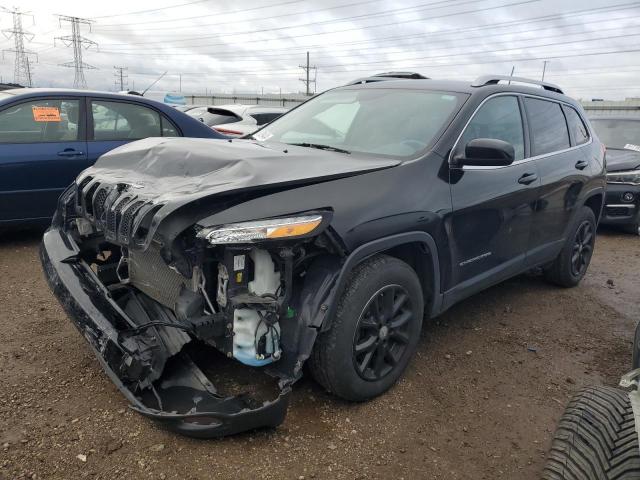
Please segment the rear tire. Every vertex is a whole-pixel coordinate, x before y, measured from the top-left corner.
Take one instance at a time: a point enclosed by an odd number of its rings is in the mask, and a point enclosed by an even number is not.
[[[573,226],[559,255],[545,272],[545,278],[549,281],[563,287],[573,287],[579,284],[586,273],[593,254],[595,244],[596,228],[596,219],[594,213],[589,207],[583,206],[579,212]]]
[[[328,331],[319,334],[309,361],[310,370],[316,381],[331,393],[350,401],[364,401],[382,394],[395,384],[406,368],[418,345],[423,315],[423,298],[421,284],[414,270],[406,263],[396,258],[379,254],[357,266],[351,274],[344,292],[339,302],[336,315]]]
[[[561,419],[553,440],[547,463],[542,476],[543,480],[640,480],[640,452],[634,414],[628,392],[613,388],[600,386],[585,388],[574,396]]]

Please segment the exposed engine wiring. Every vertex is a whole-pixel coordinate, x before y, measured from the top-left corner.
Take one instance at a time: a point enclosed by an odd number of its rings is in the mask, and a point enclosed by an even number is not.
[[[216,311],[207,293],[205,288],[206,286],[206,280],[204,275],[201,275],[201,279],[202,279],[200,283],[199,288],[208,305],[210,309],[210,313],[205,311],[205,313],[212,314],[216,313]]]

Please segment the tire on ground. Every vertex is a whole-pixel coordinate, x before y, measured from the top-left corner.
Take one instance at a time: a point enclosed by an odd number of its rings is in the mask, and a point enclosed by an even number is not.
[[[588,269],[588,264],[584,272],[580,275],[573,274],[571,265],[575,239],[577,231],[582,224],[586,221],[590,221],[592,229],[591,231],[595,242],[596,228],[596,218],[592,210],[586,206],[582,206],[575,219],[574,223],[569,231],[564,245],[559,255],[549,267],[545,269],[545,278],[549,281],[557,285],[564,287],[572,287],[579,284]],[[591,245],[591,255],[593,254],[594,242]]]
[[[336,314],[328,331],[319,334],[308,363],[312,374],[316,381],[328,391],[344,399],[352,401],[364,401],[383,393],[396,383],[406,368],[417,347],[423,318],[424,302],[421,284],[414,270],[406,263],[394,257],[383,255],[376,255],[357,266],[351,274],[339,302]],[[361,314],[367,303],[376,292],[388,285],[399,285],[407,291],[410,299],[413,316],[409,324],[408,342],[405,351],[398,360],[396,366],[384,377],[375,381],[362,379],[357,371],[352,357],[355,331]]]
[[[543,480],[640,480],[640,452],[634,416],[628,392],[609,387],[598,386],[583,389],[573,397],[560,421],[553,440],[547,463],[542,476]]]

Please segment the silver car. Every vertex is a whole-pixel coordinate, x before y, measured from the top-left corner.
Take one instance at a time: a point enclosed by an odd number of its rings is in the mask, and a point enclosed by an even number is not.
[[[196,107],[185,112],[186,114],[196,118],[217,131],[228,136],[237,137],[245,136],[254,132],[264,125],[274,120],[286,112],[289,108],[258,105],[231,104],[231,105],[208,106]]]

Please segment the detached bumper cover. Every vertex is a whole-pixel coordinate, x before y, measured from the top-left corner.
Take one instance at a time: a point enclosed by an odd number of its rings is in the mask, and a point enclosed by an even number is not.
[[[45,233],[40,251],[41,260],[47,281],[50,287],[75,325],[91,346],[107,374],[132,405],[133,409],[146,416],[163,423],[172,430],[189,436],[205,438],[222,436],[262,427],[274,427],[282,423],[286,414],[291,387],[283,388],[276,399],[259,404],[242,395],[226,397],[218,394],[216,388],[195,363],[187,353],[179,352],[168,359],[161,372],[156,372],[154,380],[146,383],[131,381],[128,372],[139,367],[130,353],[120,340],[121,333],[116,326],[128,324],[125,314],[86,264],[77,257],[79,250],[75,242],[61,230],[54,227]]]

